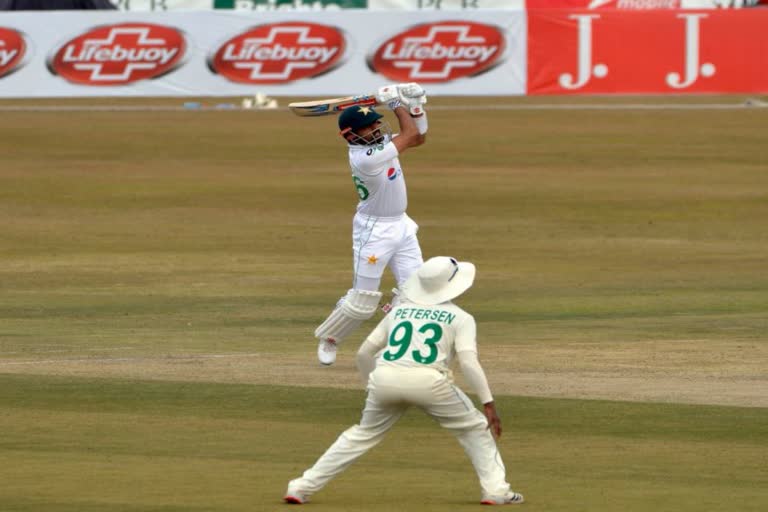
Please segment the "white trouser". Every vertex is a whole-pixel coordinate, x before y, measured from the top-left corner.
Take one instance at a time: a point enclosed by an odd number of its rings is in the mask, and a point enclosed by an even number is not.
[[[373,217],[357,213],[353,220],[353,288],[377,291],[386,266],[390,268],[399,287],[415,271],[424,263],[417,236],[418,226],[406,213],[398,218]]]
[[[369,377],[368,395],[360,423],[346,430],[301,478],[295,479],[290,483],[307,495],[315,493],[383,439],[384,435],[412,404],[419,407],[455,435],[469,457],[477,474],[484,496],[502,496],[511,489],[506,480],[504,465],[484,415],[476,409],[470,399],[444,375],[436,370],[427,368],[398,368],[380,365]]]

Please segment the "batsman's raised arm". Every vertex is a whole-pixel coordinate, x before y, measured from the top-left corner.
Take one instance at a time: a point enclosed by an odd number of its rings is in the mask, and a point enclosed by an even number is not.
[[[401,105],[392,110],[397,117],[400,127],[400,133],[393,137],[392,141],[397,149],[399,154],[403,153],[406,149],[422,145],[426,140],[426,133],[420,133],[414,119],[405,107]],[[426,117],[426,114],[421,115]]]
[[[377,97],[385,101],[398,119],[400,131],[392,140],[399,154],[411,147],[421,146],[426,140],[426,134],[428,127],[427,116],[423,106],[427,102],[426,93],[418,83],[406,83],[395,86],[385,86],[380,89]],[[396,90],[397,96],[393,98],[392,89]]]

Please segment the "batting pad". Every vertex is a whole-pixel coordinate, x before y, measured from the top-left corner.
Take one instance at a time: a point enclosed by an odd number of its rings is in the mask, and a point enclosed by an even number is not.
[[[332,338],[338,343],[347,336],[366,320],[373,317],[383,293],[364,290],[350,289],[329,316],[315,331],[315,338]]]

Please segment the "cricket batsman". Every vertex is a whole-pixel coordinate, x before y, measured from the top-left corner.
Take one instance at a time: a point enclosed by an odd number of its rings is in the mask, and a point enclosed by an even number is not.
[[[369,450],[381,442],[385,434],[412,405],[418,407],[455,435],[473,465],[480,483],[482,504],[518,504],[524,501],[523,495],[512,491],[506,480],[506,471],[494,438],[502,434],[501,424],[487,380],[477,356],[476,325],[473,316],[451,302],[474,284],[475,265],[448,257],[436,257],[428,260],[401,286],[401,303],[390,311],[362,344],[357,355],[357,366],[367,386],[368,395],[360,422],[343,432],[317,462],[300,477],[290,481],[284,499],[287,503],[302,504]],[[483,413],[476,409],[466,394],[453,383],[451,365],[457,359],[466,380],[483,404]]]
[[[382,86],[376,94],[377,103],[388,105],[397,118],[400,130],[394,136],[388,123],[382,121],[383,116],[371,106],[355,106],[342,111],[338,119],[340,134],[348,144],[348,155],[353,184],[359,199],[353,222],[353,274],[352,287],[339,301],[328,317],[314,332],[318,341],[318,360],[324,365],[331,365],[336,361],[337,348],[344,338],[375,313],[382,295],[379,289],[384,268],[390,268],[399,287],[424,261],[417,237],[418,225],[406,214],[407,196],[404,174],[399,157],[407,149],[422,145],[425,141],[428,124],[423,105],[427,101],[424,89],[415,83]]]

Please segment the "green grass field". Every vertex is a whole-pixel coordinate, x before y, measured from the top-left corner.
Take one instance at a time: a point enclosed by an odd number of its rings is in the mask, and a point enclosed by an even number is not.
[[[2,408],[12,413],[2,415],[3,490],[0,494],[3,510],[160,511],[279,510],[285,479],[305,469],[347,425],[357,421],[362,392],[291,387],[80,379],[32,376],[2,376]],[[529,496],[525,510],[724,510],[762,511],[767,499],[765,409],[726,407],[635,404],[609,402],[502,397],[499,402],[508,424],[501,443],[511,480]],[[480,508],[474,474],[455,440],[419,414],[409,414],[395,427],[389,438],[307,505],[317,511],[471,510]]]
[[[299,119],[285,112],[202,111],[134,112],[0,112],[0,464],[0,512],[285,511],[281,498],[287,481],[311,465],[343,429],[357,421],[364,395],[353,368],[353,353],[373,320],[344,345],[336,367],[318,367],[312,332],[351,281],[351,222],[356,196],[332,119]],[[409,189],[409,214],[418,222],[424,255],[452,255],[478,264],[477,284],[459,302],[478,319],[480,355],[498,402],[505,429],[500,445],[513,487],[526,495],[527,511],[764,511],[768,506],[768,149],[764,143],[767,109],[575,110],[571,109],[471,110],[492,100],[435,98],[431,102],[429,142],[401,157]],[[315,511],[433,511],[478,509],[479,492],[472,469],[454,438],[417,413],[407,415],[386,440],[306,505]],[[620,99],[501,99],[509,106],[620,101]],[[740,102],[740,98],[675,98],[680,102]],[[628,103],[674,100],[633,98]]]

